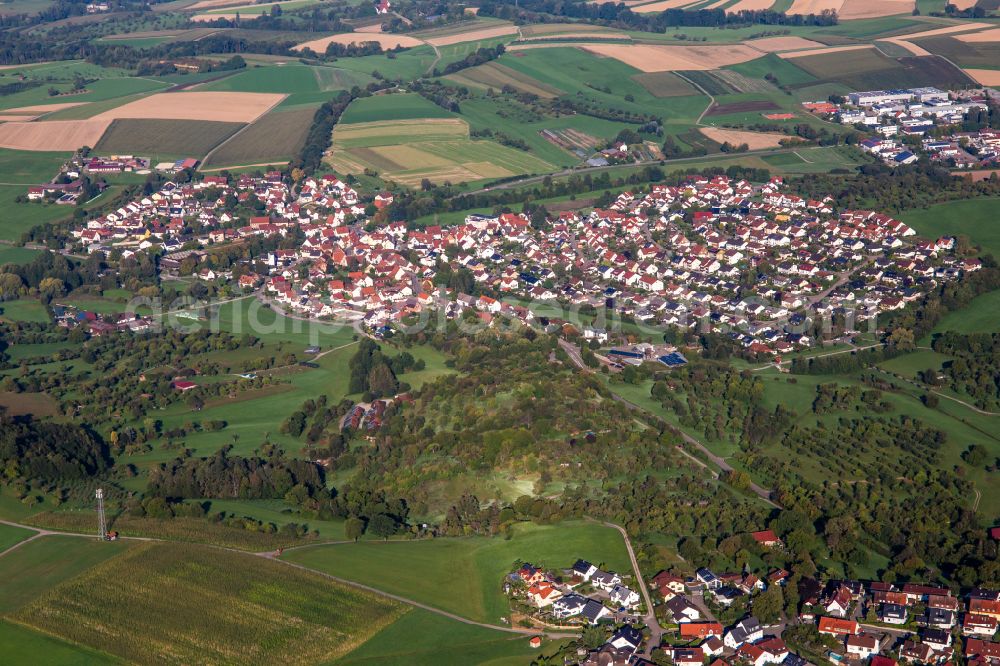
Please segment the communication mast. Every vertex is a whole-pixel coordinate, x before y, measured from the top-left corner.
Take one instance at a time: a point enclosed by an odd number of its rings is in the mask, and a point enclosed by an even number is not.
[[[104,540],[107,536],[106,522],[105,518],[103,489],[98,488],[96,491],[97,506],[99,529],[98,535],[100,539]]]

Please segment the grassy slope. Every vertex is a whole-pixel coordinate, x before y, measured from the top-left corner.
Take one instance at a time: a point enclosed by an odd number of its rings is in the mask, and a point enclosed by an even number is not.
[[[124,552],[129,546],[124,542],[109,543],[75,537],[45,536],[26,544],[0,558],[0,612],[11,613],[32,602],[44,592],[117,554]]]
[[[935,205],[925,209],[914,210],[901,214],[900,218],[923,236],[933,238],[943,235],[968,235],[973,243],[981,245],[984,250],[1000,257],[1000,225],[996,225],[996,214],[1000,199],[981,198],[972,200],[956,201]]]
[[[0,524],[0,552],[1,552],[28,538],[34,534],[31,530]]]
[[[517,636],[457,622],[420,609],[413,609],[373,637],[359,648],[334,663],[340,666],[467,666],[487,663],[491,666],[523,666],[535,650],[529,647],[526,637]]]
[[[67,217],[72,213],[73,207],[34,202],[28,203],[14,203],[17,197],[25,194],[29,185],[36,185],[49,181],[55,175],[62,164],[70,155],[69,153],[35,152],[0,149],[0,172],[4,184],[0,186],[0,203],[5,213],[0,219],[0,240],[19,240],[22,233],[37,225]]]
[[[110,664],[121,663],[117,659],[109,655],[61,640],[11,622],[0,620],[0,652],[7,664],[32,664],[32,666],[91,666],[97,664]]]
[[[570,567],[578,557],[623,573],[631,572],[623,542],[617,532],[601,525],[589,523],[566,523],[552,526],[518,525],[511,540],[479,537],[384,543],[365,543],[311,547],[287,552],[284,558],[312,568],[384,589],[478,621],[496,622],[509,614],[500,588],[503,577],[517,560],[557,568]]]

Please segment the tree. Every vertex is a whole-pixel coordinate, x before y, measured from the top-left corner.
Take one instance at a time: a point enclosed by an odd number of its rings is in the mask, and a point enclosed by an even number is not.
[[[356,541],[362,536],[365,530],[365,522],[360,518],[352,516],[345,519],[345,534],[347,538]]]
[[[752,608],[755,616],[764,624],[772,624],[780,619],[782,610],[784,606],[784,600],[781,586],[773,583],[766,591],[758,596],[753,602]]]
[[[371,533],[386,540],[396,532],[396,521],[390,516],[383,514],[378,514],[373,517],[369,523],[368,528]]]
[[[583,630],[581,636],[581,641],[585,647],[591,650],[598,648],[606,642],[607,638],[606,632],[598,626],[586,626]]]

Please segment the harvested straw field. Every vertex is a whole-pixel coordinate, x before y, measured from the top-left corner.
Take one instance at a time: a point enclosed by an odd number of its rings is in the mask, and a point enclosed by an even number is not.
[[[110,124],[112,119],[23,122],[8,122],[0,125],[0,148],[34,151],[73,151],[83,146],[94,146],[105,132]]]
[[[778,56],[784,59],[791,59],[810,56],[816,56],[842,52],[865,50],[875,48],[869,44],[862,44],[860,45],[837,46],[801,51],[781,53]]]
[[[728,143],[735,146],[746,144],[750,150],[766,149],[780,147],[780,140],[793,138],[782,134],[746,131],[709,127],[703,127],[698,130],[705,136],[719,144]]]
[[[794,36],[785,36],[781,37],[772,37],[743,42],[746,45],[766,53],[821,48],[825,48],[824,44],[800,37]]]
[[[10,115],[5,113],[2,115],[0,115],[0,122],[24,122],[33,121],[39,117],[36,115],[28,115],[24,114],[18,115],[19,114]]]
[[[110,120],[130,118],[142,119],[199,120],[248,123],[254,121],[286,98],[284,94],[230,92],[190,91],[192,92],[161,93],[140,99],[97,115],[94,120]]]
[[[589,44],[581,46],[586,50],[601,56],[614,58],[644,72],[699,70],[709,70],[752,60],[760,57],[760,51],[743,45],[671,46],[622,44]]]
[[[631,41],[631,36],[623,33],[605,32],[607,33],[580,32],[582,33],[572,33],[554,34],[525,37],[519,41],[522,43],[538,42],[546,40],[593,40],[597,41],[604,40],[618,40]]]
[[[992,86],[1000,86],[1000,70],[976,69],[964,69],[965,72],[979,83],[983,85]]]
[[[891,43],[904,49],[912,55],[921,56],[933,55],[925,49],[913,43],[901,38],[888,38],[880,41]]]
[[[661,12],[670,9],[681,8],[686,6],[692,4],[692,0],[660,0],[660,1],[633,7],[632,11],[639,13],[646,13]]]
[[[45,104],[28,106],[6,109],[0,113],[7,114],[43,114],[84,105],[88,102],[67,102],[65,103]]]
[[[845,0],[794,0],[791,6],[786,13],[790,15],[795,14],[807,15],[812,14],[819,14],[826,10],[831,10],[839,12]]]
[[[513,25],[502,25],[490,27],[481,27],[471,31],[448,35],[427,38],[426,42],[435,46],[443,46],[466,42],[486,40],[509,35],[517,34],[517,27]]]
[[[911,14],[915,5],[915,0],[845,0],[841,8],[838,12],[838,17],[842,20],[850,20],[867,19],[904,14]]]
[[[774,0],[738,0],[740,1],[726,9],[727,13],[736,13],[742,11],[760,11],[770,9],[774,2]]]
[[[335,43],[340,44],[346,44],[368,42],[377,42],[384,49],[390,49],[398,47],[408,48],[423,45],[424,42],[411,36],[382,33],[342,33],[305,42],[297,45],[294,50],[312,49],[316,53],[325,53],[328,45]]]
[[[1000,42],[1000,28],[994,28],[986,30],[959,35],[955,35],[954,38],[960,41],[970,43]]]

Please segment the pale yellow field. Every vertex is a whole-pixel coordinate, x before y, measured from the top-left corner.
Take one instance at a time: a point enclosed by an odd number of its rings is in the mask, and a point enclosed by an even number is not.
[[[931,55],[927,50],[913,43],[900,38],[888,38],[880,41],[889,42],[905,49],[915,56],[924,56]]]
[[[443,46],[465,42],[476,41],[511,35],[517,33],[517,27],[513,25],[503,25],[499,26],[478,29],[467,32],[430,38],[425,41],[428,43],[437,46]]]
[[[34,120],[39,116],[35,115],[9,115],[5,113],[2,115],[0,115],[0,122],[25,122]]]
[[[661,0],[661,1],[650,4],[633,7],[633,11],[640,13],[662,12],[668,9],[679,8],[683,7],[687,5],[693,4],[693,0]]]
[[[238,6],[245,6],[247,3],[242,0],[200,0],[200,1],[185,8],[191,10],[205,10],[223,7]]]
[[[960,24],[897,36],[897,39],[904,39],[911,40],[943,35],[950,35],[954,33],[975,31],[985,28],[993,28],[993,24],[981,22],[970,22]]]
[[[418,138],[425,138],[429,136],[442,137],[468,137],[469,133],[468,124],[463,120],[456,118],[424,118],[420,119],[379,121],[360,123],[337,124],[334,129],[333,136],[334,142],[340,143],[356,139],[362,139],[381,136],[387,134],[387,130],[391,130],[390,135]]]
[[[1000,70],[972,69],[964,69],[965,72],[982,85],[991,86],[1000,86]]]
[[[399,46],[407,47],[421,46],[424,42],[411,36],[380,33],[342,33],[305,42],[295,46],[294,51],[309,48],[319,54],[325,53],[327,46],[332,43],[345,44],[368,42],[377,42],[385,49],[395,48]]]
[[[740,11],[756,11],[767,10],[774,4],[774,0],[741,0],[738,3],[727,9],[727,13],[736,13]]]
[[[793,138],[782,134],[755,132],[709,127],[702,127],[698,130],[707,137],[721,144],[727,142],[733,146],[737,146],[746,143],[750,150],[755,150],[779,147],[781,139],[789,139]]]
[[[871,45],[865,43],[860,45],[854,45],[829,47],[818,49],[813,49],[802,51],[779,53],[778,56],[784,59],[792,59],[802,57],[840,52],[851,51],[864,49],[875,48]]]
[[[189,17],[192,22],[209,22],[221,19],[234,20],[239,16],[235,13],[218,13],[216,14],[200,14]]]
[[[837,16],[843,20],[867,19],[902,14],[911,14],[915,5],[915,0],[845,0]]]
[[[370,25],[362,26],[358,26],[354,28],[355,33],[364,33],[368,34],[373,33],[379,33],[383,32],[381,23],[375,23]]]
[[[159,93],[135,101],[97,115],[94,120],[110,120],[127,118],[197,120],[235,122],[252,122],[274,107],[286,97],[282,94],[229,92],[191,91],[192,92]]]
[[[773,37],[753,40],[744,42],[744,44],[751,47],[767,53],[783,51],[787,51],[820,48],[825,48],[824,44],[800,37],[794,36],[785,36],[781,37]]]
[[[65,103],[59,103],[44,105],[36,105],[13,108],[0,111],[0,113],[7,114],[17,113],[30,114],[39,114],[53,112],[68,108],[80,106],[89,102],[67,102]]]
[[[603,33],[612,32],[612,29],[601,26],[573,23],[553,23],[549,24],[538,24],[521,26],[521,34],[526,38],[539,36],[560,35],[567,33],[575,34],[592,33]]]
[[[49,121],[31,122],[11,122],[0,124],[0,147],[4,148],[33,151],[73,151],[83,146],[94,146],[110,125],[111,119],[100,120],[99,119],[82,120]]]
[[[839,12],[845,0],[795,0],[787,12],[787,14],[799,14],[803,15],[818,14],[825,10],[834,10]]]
[[[978,0],[953,0],[949,3],[953,5],[959,10],[963,10],[971,8],[975,6]]]
[[[971,43],[996,42],[1000,42],[1000,28],[993,28],[984,31],[958,35],[955,35],[954,38],[960,41]]]
[[[596,54],[617,59],[644,72],[674,71],[683,70],[708,70],[749,61],[760,57],[760,51],[743,45],[674,46],[669,45],[609,44],[580,44],[581,48]]]

